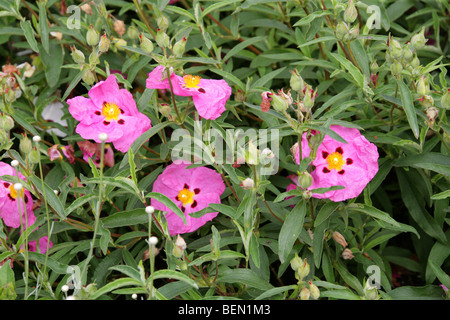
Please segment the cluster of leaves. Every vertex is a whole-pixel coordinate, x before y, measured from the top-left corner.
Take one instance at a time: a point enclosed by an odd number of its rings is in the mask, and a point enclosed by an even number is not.
[[[416,0],[316,1],[231,0],[207,1],[105,0],[88,1],[92,12],[78,10],[83,3],[74,0],[20,1],[0,0],[0,63],[17,65],[27,61],[37,69],[31,78],[15,75],[22,94],[18,99],[2,94],[1,111],[14,119],[15,126],[10,133],[11,140],[2,144],[2,161],[18,160],[28,180],[28,188],[40,204],[35,210],[37,220],[26,235],[35,241],[51,230],[52,247],[47,254],[28,252],[29,279],[22,278],[25,256],[19,252],[21,236],[17,230],[0,229],[0,261],[13,261],[13,270],[7,262],[0,269],[1,298],[60,299],[66,294],[60,288],[75,276],[73,270],[88,270],[81,280],[83,285],[76,297],[86,299],[130,299],[132,294],[159,299],[298,299],[308,280],[320,289],[320,298],[341,299],[440,299],[446,296],[440,284],[450,287],[449,178],[450,172],[447,86],[448,82],[450,5],[445,1]],[[163,229],[164,219],[160,211],[150,217],[144,210],[151,197],[177,208],[160,194],[151,193],[153,182],[171,160],[170,151],[177,142],[169,140],[171,132],[181,126],[194,133],[194,117],[179,118],[161,113],[160,104],[172,104],[171,98],[145,86],[145,79],[157,64],[155,59],[165,53],[157,45],[151,54],[142,48],[134,30],[154,42],[161,14],[167,18],[166,33],[173,43],[187,37],[184,54],[175,60],[185,73],[226,80],[234,89],[226,111],[218,120],[201,120],[202,133],[211,128],[224,132],[231,128],[278,129],[280,133],[279,168],[276,175],[256,177],[252,165],[212,164],[228,185],[220,204],[211,205],[207,210],[220,212],[216,219],[191,234],[182,235],[188,246],[182,255],[175,254],[176,242]],[[114,69],[119,82],[133,93],[139,110],[151,119],[153,127],[136,140],[127,154],[115,152],[116,165],[99,172],[93,162],[76,161],[73,166],[65,159],[50,161],[46,150],[53,145],[68,145],[83,140],[74,130],[76,123],[64,107],[67,126],[44,120],[41,111],[53,101],[65,102],[68,97],[86,94],[93,82],[103,79]],[[339,203],[304,197],[301,192],[286,200],[287,175],[305,171],[307,164],[296,165],[290,150],[301,134],[312,129],[327,133],[333,124],[359,129],[369,141],[377,145],[380,156],[378,173],[358,198]],[[262,112],[260,105],[262,92],[281,89],[288,93],[293,69],[318,93],[313,106],[299,117],[298,110]],[[36,163],[26,154],[16,151],[23,135],[43,137],[38,149],[43,167],[43,183]],[[87,42],[86,35],[90,26],[112,41],[109,50],[99,55]],[[300,279],[290,263],[297,255],[309,263],[308,273]],[[345,238],[354,258],[346,260],[342,255],[343,247],[331,237],[336,230]],[[378,268],[379,289],[374,292],[367,284],[373,265]],[[407,45],[413,37],[422,33],[429,40],[421,49]],[[90,59],[80,67],[71,56],[74,46]],[[239,185],[247,177],[254,177],[255,187],[246,190]],[[186,99],[176,99],[179,110],[192,109]],[[400,66],[392,59],[392,50],[400,50]],[[160,239],[156,247],[146,242],[150,234]],[[427,100],[418,92],[420,81],[424,81]],[[57,128],[66,134],[63,139],[47,129]],[[353,19],[347,10],[353,3],[357,14]],[[127,31],[122,33],[115,21],[123,21]],[[79,28],[71,27],[79,12]],[[91,238],[98,222],[98,238]],[[36,289],[31,292],[25,291],[25,283]],[[81,151],[75,147],[75,157],[80,159]],[[293,90],[292,95],[296,100],[299,93]]]

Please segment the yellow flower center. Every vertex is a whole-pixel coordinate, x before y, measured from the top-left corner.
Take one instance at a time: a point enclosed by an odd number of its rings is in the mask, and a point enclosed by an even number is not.
[[[105,116],[105,120],[108,121],[114,120],[118,120],[118,116],[119,116],[121,112],[119,107],[114,103],[104,103],[103,106],[102,110],[102,114]]]
[[[10,185],[9,188],[10,192],[10,196],[14,199],[16,199],[18,195],[17,191],[15,190],[13,185]],[[23,197],[24,195],[23,190],[20,191],[20,196]]]
[[[187,88],[198,88],[198,84],[200,83],[201,77],[197,76],[187,75],[183,77],[183,78],[185,85],[183,85]]]
[[[338,171],[340,171],[345,163],[345,162],[341,153],[337,152],[333,152],[327,156],[326,160],[328,164],[328,169],[330,170],[335,169]]]
[[[182,202],[183,206],[185,206],[188,204],[192,204],[194,201],[193,196],[194,198],[194,192],[189,190],[185,188],[181,190],[178,195],[178,200]]]

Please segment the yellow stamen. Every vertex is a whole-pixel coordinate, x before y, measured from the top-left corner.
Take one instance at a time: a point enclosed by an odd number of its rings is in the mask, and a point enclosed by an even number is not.
[[[118,116],[119,116],[121,112],[119,107],[114,103],[104,103],[103,106],[102,113],[105,117],[105,120],[108,121],[114,120],[118,120]]]
[[[11,185],[10,187],[9,185],[10,195],[13,199],[16,199],[18,196],[18,194],[16,190],[15,190],[13,185]],[[23,190],[20,191],[20,196],[23,197],[24,193],[23,194]]]
[[[328,164],[328,169],[330,170],[335,169],[338,171],[342,170],[342,166],[346,163],[345,162],[341,153],[336,152],[332,152],[326,159],[326,160]]]
[[[183,79],[185,84],[183,85],[187,88],[198,88],[198,84],[200,83],[201,77],[197,76],[187,75],[183,77]]]
[[[192,204],[194,201],[193,196],[194,198],[194,192],[189,190],[190,189],[183,189],[179,192],[178,196],[178,200],[182,202],[183,206],[185,206],[188,204]]]

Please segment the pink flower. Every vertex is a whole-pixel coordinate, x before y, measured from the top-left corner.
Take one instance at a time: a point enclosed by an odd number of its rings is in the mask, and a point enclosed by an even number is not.
[[[206,119],[217,119],[225,110],[225,106],[232,93],[232,89],[225,80],[203,79],[200,76],[186,75],[182,77],[175,74],[176,73],[171,73],[170,80],[172,84],[173,92],[175,95],[184,96],[192,96],[195,108],[196,108],[200,116]],[[170,89],[170,84],[163,66],[157,66],[148,76],[146,83],[146,87],[152,89]]]
[[[136,104],[131,93],[125,89],[119,89],[115,75],[111,75],[105,80],[99,82],[90,89],[88,93],[90,99],[80,96],[67,100],[69,107],[69,111],[76,120],[80,121],[76,128],[76,132],[80,134],[84,139],[93,139],[98,143],[102,142],[97,138],[100,133],[105,133],[109,136],[107,142],[112,142],[117,150],[123,152],[127,152],[133,142],[143,133],[151,127],[151,122],[149,118],[138,111]]]
[[[61,159],[63,158],[58,148],[59,147],[63,153],[66,158],[68,159],[71,164],[75,164],[74,150],[72,145],[65,146],[61,146],[58,144],[51,146],[47,151],[47,155],[49,156],[50,161],[54,161],[56,159]]]
[[[92,143],[88,141],[82,141],[77,143],[81,150],[83,154],[83,158],[88,164],[91,157],[97,167],[100,167],[101,157],[101,144]],[[104,164],[110,167],[113,167],[115,163],[114,156],[114,152],[110,144],[106,144],[104,152]]]
[[[33,241],[30,241],[28,244],[29,251],[35,252],[39,252],[43,254],[45,254],[47,250],[47,243],[49,248],[49,249],[53,247],[53,243],[52,242],[48,240],[48,236],[44,236],[39,239],[39,244],[37,240]]]
[[[318,148],[316,157],[312,163],[315,168],[311,173],[313,179],[313,183],[309,189],[325,188],[335,186],[342,186],[346,188],[329,192],[322,194],[313,193],[312,196],[316,198],[328,198],[333,201],[338,202],[353,198],[358,196],[378,171],[378,154],[377,147],[371,143],[354,128],[348,128],[337,125],[333,125],[329,128],[345,139],[348,144],[342,143],[326,135]],[[307,133],[304,133],[302,137],[302,158],[309,156],[311,151],[308,144]],[[300,162],[300,155],[297,147],[296,160],[298,165]]]
[[[167,211],[166,218],[171,235],[193,232],[217,216],[218,212],[208,213],[198,218],[193,218],[188,214],[199,211],[207,207],[212,203],[220,203],[220,195],[225,191],[225,186],[219,173],[211,169],[204,167],[200,167],[185,169],[190,163],[176,162],[168,166],[158,177],[154,183],[153,188],[153,192],[157,192],[165,195],[169,198],[185,213],[187,225],[185,225],[180,217],[161,203],[153,199],[151,200],[151,204],[156,210]]]
[[[33,200],[29,191],[24,189],[18,191],[14,189],[14,184],[0,179],[0,216],[7,227],[18,228],[22,225],[27,227],[32,225],[36,219],[33,212]],[[0,177],[6,175],[13,176],[17,176],[15,169],[6,163],[0,162]],[[19,178],[25,181],[25,177],[19,172]],[[19,214],[19,205],[21,214]],[[23,204],[25,201],[25,209]],[[24,213],[26,208],[26,214]]]

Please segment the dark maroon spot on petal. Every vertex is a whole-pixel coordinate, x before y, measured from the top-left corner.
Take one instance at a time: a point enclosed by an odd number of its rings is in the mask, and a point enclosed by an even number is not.
[[[325,159],[328,157],[329,153],[325,151],[322,151],[322,157]]]
[[[199,188],[195,188],[194,191],[195,194],[199,194],[200,190]]]
[[[191,208],[195,208],[197,205],[198,204],[196,200],[195,199],[191,206]]]
[[[185,182],[184,187],[184,189],[189,189],[189,187]]]
[[[178,201],[180,201],[178,195],[174,198]]]
[[[329,173],[330,171],[328,168],[324,167],[323,169],[323,173]]]
[[[198,91],[202,93],[203,93],[207,92],[202,88],[199,88]]]
[[[25,203],[28,203],[29,200],[27,195],[25,195],[24,199]]]
[[[99,111],[95,111],[96,116],[97,115],[101,115],[101,112]]]
[[[3,183],[3,184],[5,188],[8,188],[10,185],[10,183],[6,182]]]
[[[8,194],[8,198],[9,197],[11,201],[15,201],[15,199],[10,195],[12,194]]]
[[[97,164],[98,164],[102,161],[100,159],[96,159],[95,162]]]
[[[347,158],[346,160],[346,164],[349,165],[353,164],[353,160],[351,158]]]
[[[104,126],[105,125],[109,125],[111,123],[108,121],[103,121]]]
[[[343,175],[345,172],[345,170],[342,170],[338,171],[338,174]]]
[[[341,154],[343,154],[343,149],[340,147],[338,147],[338,149],[337,147],[335,151]]]
[[[122,125],[126,122],[122,119],[121,119],[117,121],[119,122],[118,123]]]
[[[124,114],[124,110],[120,108],[121,109],[119,109],[121,114]]]
[[[185,210],[185,207],[183,206],[182,205],[181,210],[184,214]]]
[[[103,103],[103,105],[104,107],[107,103],[105,100]]]

